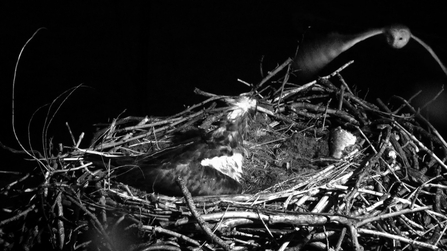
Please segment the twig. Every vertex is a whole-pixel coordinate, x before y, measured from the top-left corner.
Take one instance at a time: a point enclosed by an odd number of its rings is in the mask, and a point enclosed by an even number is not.
[[[280,71],[293,62],[294,61],[290,58],[287,59],[287,60],[280,65],[275,69],[266,77],[257,85],[255,89],[258,89],[274,76]]]
[[[30,177],[30,173],[28,173],[26,174],[19,179],[16,180],[5,186],[1,189],[0,188],[0,192],[1,190],[2,192],[6,190],[6,191],[10,189],[13,186],[23,181],[29,177]],[[14,174],[18,174],[20,173],[16,173]]]
[[[27,215],[30,211],[34,210],[35,206],[35,204],[34,204],[29,207],[29,208],[10,218],[4,220],[0,222],[0,226],[4,225],[13,221],[17,220],[22,217]]]
[[[332,73],[329,75],[321,78],[324,78],[328,79],[332,77],[337,75],[338,74],[342,71],[349,66],[354,63],[354,60],[352,60],[342,66]]]
[[[417,207],[419,208],[401,210],[396,212],[390,213],[369,218],[361,221],[355,224],[355,227],[360,227],[366,224],[374,221],[381,220],[409,213],[414,213],[416,212],[429,210],[433,207],[429,206],[425,206],[421,207]]]
[[[429,149],[413,135],[410,133],[402,126],[398,123],[397,122],[393,122],[393,124],[407,134],[417,145],[423,149],[433,157],[446,171],[447,169],[447,165],[434,153]]]
[[[342,84],[342,86],[344,86],[348,91],[351,95],[355,95],[354,94],[347,83],[346,83],[344,79],[340,73],[341,72],[337,72],[337,74],[336,75],[339,80]]]
[[[423,242],[412,240],[411,239],[400,236],[382,232],[368,229],[363,228],[359,228],[357,232],[360,234],[367,234],[372,235],[389,238],[392,239],[397,240],[414,245],[422,247],[431,249],[432,250],[436,250],[440,249],[436,246]]]
[[[68,195],[65,197],[77,206],[89,216],[96,225],[96,226],[99,230],[103,236],[103,238],[105,238],[109,244],[111,249],[114,250],[115,250],[113,243],[109,236],[106,232],[102,225],[96,216],[85,207],[78,201],[73,198],[69,195]]]
[[[362,251],[364,250],[360,245],[358,241],[358,234],[357,227],[356,229],[354,225],[349,226],[349,227],[351,238],[353,245],[354,246],[356,251]]]
[[[274,102],[281,99],[286,99],[292,95],[297,93],[301,91],[309,88],[316,84],[318,82],[315,80],[308,83],[293,89],[284,94],[284,95],[282,94],[279,96],[273,99]]]
[[[57,212],[59,219],[57,220],[57,224],[58,240],[58,248],[61,250],[63,250],[65,242],[65,231],[64,222],[60,219],[64,218],[63,207],[61,197],[62,199],[62,194],[59,190],[56,198]]]
[[[204,101],[195,105],[191,106],[185,110],[170,117],[178,117],[186,113],[191,111],[192,110],[202,106],[207,103],[211,102],[215,100],[221,99],[221,97],[217,96],[211,96],[211,97]],[[195,89],[199,92],[201,92],[201,90],[197,89]]]
[[[195,205],[190,192],[189,192],[185,182],[181,177],[177,177],[177,181],[181,188],[183,194],[185,198],[187,204],[192,214],[197,221],[202,230],[204,231],[210,240],[216,243],[224,249],[229,251],[231,250],[230,246],[225,243],[225,242],[212,232],[205,221],[198,212]]]
[[[65,123],[65,124],[67,128],[70,135],[70,137],[72,141],[73,145],[76,145],[76,142],[73,134],[68,122]]]
[[[261,56],[259,67],[260,65],[260,76],[263,78],[264,77],[263,66],[264,55]]]
[[[442,93],[443,91],[444,93],[444,85],[442,85],[441,90],[430,100],[424,105],[421,108],[421,110],[427,107],[439,97]]]
[[[77,143],[76,142],[75,148],[78,148],[80,145],[82,140],[83,140],[85,134],[86,133],[82,132],[79,137]]]
[[[154,226],[144,225],[140,227],[142,230],[149,231],[153,231],[169,235],[180,239],[186,242],[188,242],[192,244],[197,247],[199,247],[201,246],[199,242],[184,235],[158,226]]]
[[[178,247],[177,247],[170,245],[164,245],[157,244],[138,250],[145,251],[157,251],[161,250],[174,251],[180,251],[182,250]]]
[[[347,231],[347,227],[343,227],[343,228],[339,236],[336,246],[334,251],[338,251],[342,248],[341,247],[342,244]]]
[[[289,78],[290,70],[291,66],[289,63],[287,70],[287,72],[283,80],[282,87],[281,85],[281,90],[277,103],[277,108],[281,107],[280,106],[281,98],[283,95],[285,85],[287,82]]]
[[[406,104],[409,109],[420,119],[429,127],[442,143],[445,149],[446,147],[447,149],[447,143],[444,139],[439,133],[436,128],[434,128],[432,124],[418,112],[416,112],[416,110],[404,99],[402,97],[394,96],[396,98],[400,100],[405,104]]]
[[[42,158],[43,160],[43,156],[39,151],[35,150],[25,150],[27,149],[19,150],[15,149],[11,147],[4,145],[0,140],[0,148],[2,148],[14,154],[25,154],[29,155],[31,152],[33,156],[38,156],[38,158]]]
[[[243,80],[239,79],[237,79],[237,81],[249,87],[253,87],[251,86],[253,85]]]
[[[175,126],[186,121],[190,120],[191,118],[203,113],[203,111],[200,111],[192,115],[181,119],[169,125],[152,130],[154,131],[150,131],[143,133],[143,134],[132,137],[125,140],[115,142],[105,143],[101,143],[94,147],[95,150],[101,149],[102,150],[117,146],[122,145],[131,141],[132,141],[150,136],[154,133],[156,133],[167,130],[169,129],[174,130]],[[145,127],[147,126],[146,124]]]

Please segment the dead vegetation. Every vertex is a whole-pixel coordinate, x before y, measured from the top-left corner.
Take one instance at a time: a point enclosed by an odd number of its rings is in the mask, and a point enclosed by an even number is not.
[[[185,197],[172,197],[144,192],[109,179],[110,170],[99,169],[83,160],[83,154],[87,152],[105,155],[136,155],[149,152],[156,152],[169,146],[174,133],[199,127],[205,130],[212,129],[213,123],[226,111],[220,102],[221,96],[196,90],[197,94],[205,96],[206,100],[170,117],[122,118],[104,126],[89,149],[79,149],[80,136],[69,147],[60,145],[47,150],[47,154],[34,155],[38,171],[26,175],[1,189],[2,199],[17,200],[13,207],[4,207],[0,224],[0,245],[3,250],[37,250],[41,248],[67,250],[326,250],[397,250],[431,250],[446,249],[447,210],[446,189],[446,168],[447,145],[437,131],[403,98],[396,97],[392,106],[371,104],[355,95],[341,76],[342,68],[330,75],[304,85],[296,85],[290,81],[290,59],[275,69],[251,91],[259,101],[258,111],[245,136],[244,194],[235,195],[191,197],[179,176],[179,182]],[[339,147],[338,132],[348,133],[356,142],[345,147]]]

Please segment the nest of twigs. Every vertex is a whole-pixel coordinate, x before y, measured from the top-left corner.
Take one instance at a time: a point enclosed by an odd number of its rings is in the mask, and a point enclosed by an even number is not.
[[[406,100],[397,97],[393,107],[380,103],[376,106],[356,96],[341,76],[342,67],[332,74],[301,86],[290,83],[290,58],[273,71],[252,90],[259,102],[258,111],[245,136],[244,194],[235,195],[191,197],[180,178],[179,185],[183,187],[184,197],[171,197],[141,191],[109,179],[108,172],[82,160],[85,151],[105,155],[133,155],[159,151],[169,146],[174,133],[199,127],[211,131],[214,122],[220,118],[225,110],[219,100],[223,97],[197,90],[196,93],[209,97],[204,101],[168,118],[147,117],[118,119],[104,126],[89,149],[79,149],[79,140],[71,147],[53,148],[48,158],[34,158],[42,170],[25,176],[1,189],[3,196],[22,201],[13,208],[4,208],[0,226],[0,245],[4,250],[48,248],[66,250],[313,250],[345,250],[446,249],[447,210],[446,193],[446,169],[447,145],[439,134]],[[355,140],[345,147],[338,145],[340,132],[346,133]]]

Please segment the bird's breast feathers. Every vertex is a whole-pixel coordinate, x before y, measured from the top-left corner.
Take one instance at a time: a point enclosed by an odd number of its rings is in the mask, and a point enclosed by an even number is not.
[[[242,174],[243,154],[235,152],[230,156],[226,155],[213,157],[211,158],[206,158],[202,159],[200,163],[202,166],[206,166],[211,167],[215,169],[240,183],[240,181]]]

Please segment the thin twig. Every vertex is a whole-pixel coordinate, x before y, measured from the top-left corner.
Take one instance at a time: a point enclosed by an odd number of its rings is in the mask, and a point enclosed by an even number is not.
[[[97,217],[84,206],[77,200],[76,200],[69,195],[67,196],[65,196],[65,197],[77,206],[89,216],[96,225],[96,226],[99,230],[103,236],[107,241],[109,244],[111,249],[114,250],[115,250],[115,248],[112,241],[100,222]]]
[[[30,206],[30,207],[16,215],[10,218],[4,220],[0,222],[0,226],[2,226],[13,221],[20,219],[20,218],[25,216],[35,208],[35,204],[34,204]]]
[[[197,221],[202,230],[203,230],[211,241],[216,243],[220,246],[225,250],[231,250],[230,246],[227,244],[221,239],[211,231],[207,224],[198,212],[193,200],[190,192],[189,192],[185,182],[181,177],[177,177],[177,181],[181,188],[183,194],[185,198],[187,204],[192,214]]]
[[[290,58],[288,58],[288,59],[271,72],[268,76],[263,79],[256,87],[256,89],[258,89],[274,76],[280,71],[293,62],[294,61]]]
[[[358,231],[359,234],[367,234],[372,235],[389,238],[392,239],[397,240],[414,245],[422,247],[431,249],[432,250],[436,250],[440,249],[436,246],[423,242],[417,241],[407,238],[400,236],[373,230],[363,228],[359,228]]]

